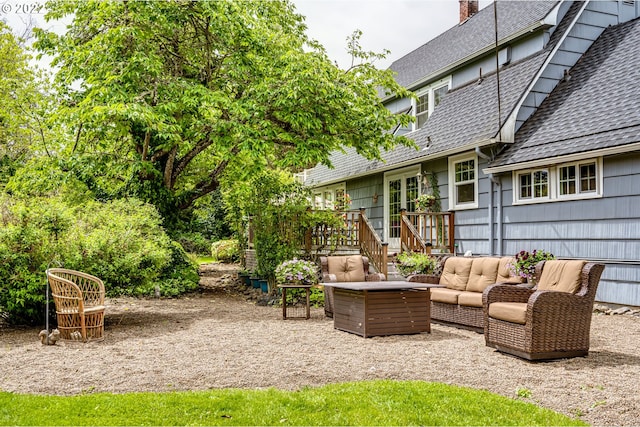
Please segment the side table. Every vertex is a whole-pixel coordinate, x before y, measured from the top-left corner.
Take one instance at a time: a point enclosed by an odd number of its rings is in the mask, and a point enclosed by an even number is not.
[[[310,290],[313,285],[299,284],[283,284],[278,286],[282,291],[283,320],[292,319],[310,319]],[[287,312],[287,289],[305,289],[306,293],[305,302],[305,306],[302,311],[299,307],[288,306],[296,314],[288,315]],[[304,314],[297,314],[299,310]]]

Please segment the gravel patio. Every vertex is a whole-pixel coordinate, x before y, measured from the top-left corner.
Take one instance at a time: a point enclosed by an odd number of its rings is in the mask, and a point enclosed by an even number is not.
[[[531,392],[525,400],[596,425],[627,426],[640,424],[640,395],[637,389],[640,372],[640,316],[632,314],[617,315],[593,314],[591,351],[588,357],[537,363],[528,362],[499,353],[485,346],[482,334],[434,324],[430,334],[368,338],[334,330],[332,320],[325,318],[321,309],[313,309],[310,320],[282,320],[282,310],[277,307],[257,305],[250,291],[243,292],[228,267],[213,264],[207,267],[202,282],[203,291],[183,298],[165,300],[109,299],[106,311],[105,340],[101,342],[71,343],[43,347],[38,340],[38,330],[0,326],[0,390],[21,393],[68,395],[93,392],[113,392],[195,390],[226,388],[261,388],[272,387],[291,390],[337,382],[382,379],[434,381],[488,390],[511,398],[518,398],[518,389]]]

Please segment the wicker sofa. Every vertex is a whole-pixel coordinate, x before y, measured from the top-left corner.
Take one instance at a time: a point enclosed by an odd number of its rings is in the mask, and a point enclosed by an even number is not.
[[[408,277],[408,281],[416,282],[440,284],[446,287],[431,289],[431,319],[436,322],[472,330],[483,333],[485,320],[483,312],[482,293],[488,286],[497,283],[514,285],[522,283],[523,279],[512,274],[509,267],[512,257],[461,257],[452,256],[441,259],[442,275],[416,275]]]

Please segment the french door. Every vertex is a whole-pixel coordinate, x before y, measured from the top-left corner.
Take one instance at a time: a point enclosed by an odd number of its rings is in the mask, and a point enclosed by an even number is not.
[[[413,167],[385,174],[385,210],[384,219],[385,241],[389,243],[389,249],[394,251],[400,249],[400,223],[401,219],[400,212],[403,207],[411,212],[415,211],[415,200],[420,192],[420,167]]]

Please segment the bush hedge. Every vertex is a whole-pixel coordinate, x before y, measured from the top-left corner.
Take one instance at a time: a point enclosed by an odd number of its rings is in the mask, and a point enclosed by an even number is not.
[[[134,199],[121,199],[104,203],[91,201],[72,207],[57,197],[22,200],[3,195],[0,199],[0,289],[0,313],[11,323],[36,324],[44,319],[44,309],[46,278],[45,269],[56,266],[84,271],[102,278],[108,296],[126,295],[141,296],[157,294],[171,296],[197,288],[198,278],[196,263],[188,257],[180,245],[170,240],[161,225],[161,217],[154,207]]]

